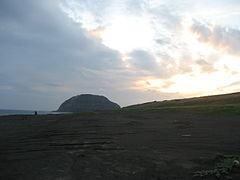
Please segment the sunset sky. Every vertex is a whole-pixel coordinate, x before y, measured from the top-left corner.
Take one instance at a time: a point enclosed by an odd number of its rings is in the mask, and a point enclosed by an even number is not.
[[[156,100],[160,100],[227,93],[240,91],[240,0],[234,0],[136,0],[43,0],[39,1],[29,0],[0,0],[0,109],[55,110],[65,100],[74,95],[87,93],[103,95],[122,106]]]

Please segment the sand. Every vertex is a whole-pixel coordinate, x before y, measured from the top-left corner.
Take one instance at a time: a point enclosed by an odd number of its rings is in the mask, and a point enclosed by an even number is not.
[[[141,111],[94,113],[89,113],[66,115],[43,115],[33,116],[29,115],[7,116],[0,117],[0,179],[7,180],[16,180],[21,179],[28,180],[73,180],[81,179],[85,180],[90,179],[121,179],[125,180],[130,179],[159,179],[163,180],[168,179],[178,180],[182,179],[186,180],[193,179],[192,174],[197,170],[211,167],[211,160],[217,153],[228,154],[240,154],[240,115],[217,116],[203,115],[196,112],[168,112],[157,110],[151,110],[147,111]],[[232,179],[240,179],[240,174],[239,170],[235,170],[231,176]]]

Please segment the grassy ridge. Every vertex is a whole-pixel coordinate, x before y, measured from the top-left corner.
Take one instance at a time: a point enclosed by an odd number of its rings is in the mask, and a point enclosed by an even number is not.
[[[209,96],[190,98],[183,99],[169,100],[161,101],[157,102],[157,101],[145,103],[143,104],[134,105],[123,108],[125,110],[156,110],[177,111],[197,111],[202,112],[208,114],[214,114],[216,113],[224,115],[225,114],[240,114],[240,93],[231,93],[233,94],[228,94]]]

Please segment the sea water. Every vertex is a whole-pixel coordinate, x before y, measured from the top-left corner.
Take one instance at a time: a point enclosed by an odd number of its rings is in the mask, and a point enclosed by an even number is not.
[[[35,111],[31,110],[12,110],[0,109],[0,116],[11,115],[34,115],[35,113]],[[68,112],[62,112],[46,111],[37,111],[37,114],[43,115],[52,114],[65,114]]]

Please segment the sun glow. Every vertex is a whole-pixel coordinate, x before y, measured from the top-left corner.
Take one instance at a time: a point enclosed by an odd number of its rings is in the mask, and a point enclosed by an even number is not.
[[[137,16],[135,12],[128,11],[128,8],[124,8],[117,3],[113,6],[115,10],[111,12],[111,16],[103,10],[103,15],[99,17],[87,7],[83,6],[78,10],[74,8],[70,9],[62,9],[75,21],[81,23],[81,27],[85,29],[89,38],[97,38],[98,41],[111,49],[118,51],[121,57],[123,66],[130,72],[134,72],[136,76],[134,80],[135,84],[129,84],[130,89],[158,91],[162,93],[175,93],[184,94],[185,96],[223,93],[240,89],[240,68],[239,56],[231,56],[225,47],[215,46],[210,42],[205,39],[194,29],[194,25],[200,23],[201,19],[199,15],[189,11],[184,13],[178,20],[180,21],[172,26],[172,19],[172,15],[168,17],[162,13],[156,14],[152,9],[157,8],[163,2],[155,1],[149,1]],[[133,60],[131,53],[135,50],[141,50],[153,57],[149,60],[146,58],[138,56]],[[207,21],[209,28],[214,27],[214,22]],[[144,67],[148,63],[153,63],[154,66]],[[205,29],[198,28],[203,34]],[[139,59],[139,64],[143,63],[143,66],[137,66]],[[205,11],[204,14],[212,15]],[[209,34],[205,34],[207,38]]]
[[[113,20],[112,24],[105,29],[101,36],[103,44],[104,44],[109,47],[120,51],[121,52],[129,52],[135,49],[142,48],[142,49],[151,47],[152,42],[154,37],[154,31],[152,30],[150,25],[147,19],[135,17],[118,17]]]
[[[178,92],[186,94],[191,94],[191,93],[195,94],[199,94],[212,92],[218,89],[218,87],[225,85],[225,83],[228,77],[224,76],[226,75],[218,72],[213,75],[206,74],[196,75],[179,75],[171,79],[175,83],[169,87],[160,89],[163,92],[169,92],[173,93],[174,92]],[[219,81],[219,79],[222,79],[222,81]]]
[[[233,74],[227,70],[229,69],[224,69],[226,70],[217,71],[213,73],[209,74],[205,73],[204,74],[200,73],[193,73],[178,75],[168,79],[160,79],[151,77],[145,78],[141,80],[136,81],[136,83],[137,89],[146,90],[151,90],[158,91],[164,93],[179,93],[187,95],[185,96],[192,95],[204,95],[220,93],[225,93],[233,91],[240,90],[240,86],[239,82],[240,76],[239,74],[231,75]],[[231,89],[229,85],[233,85]]]

